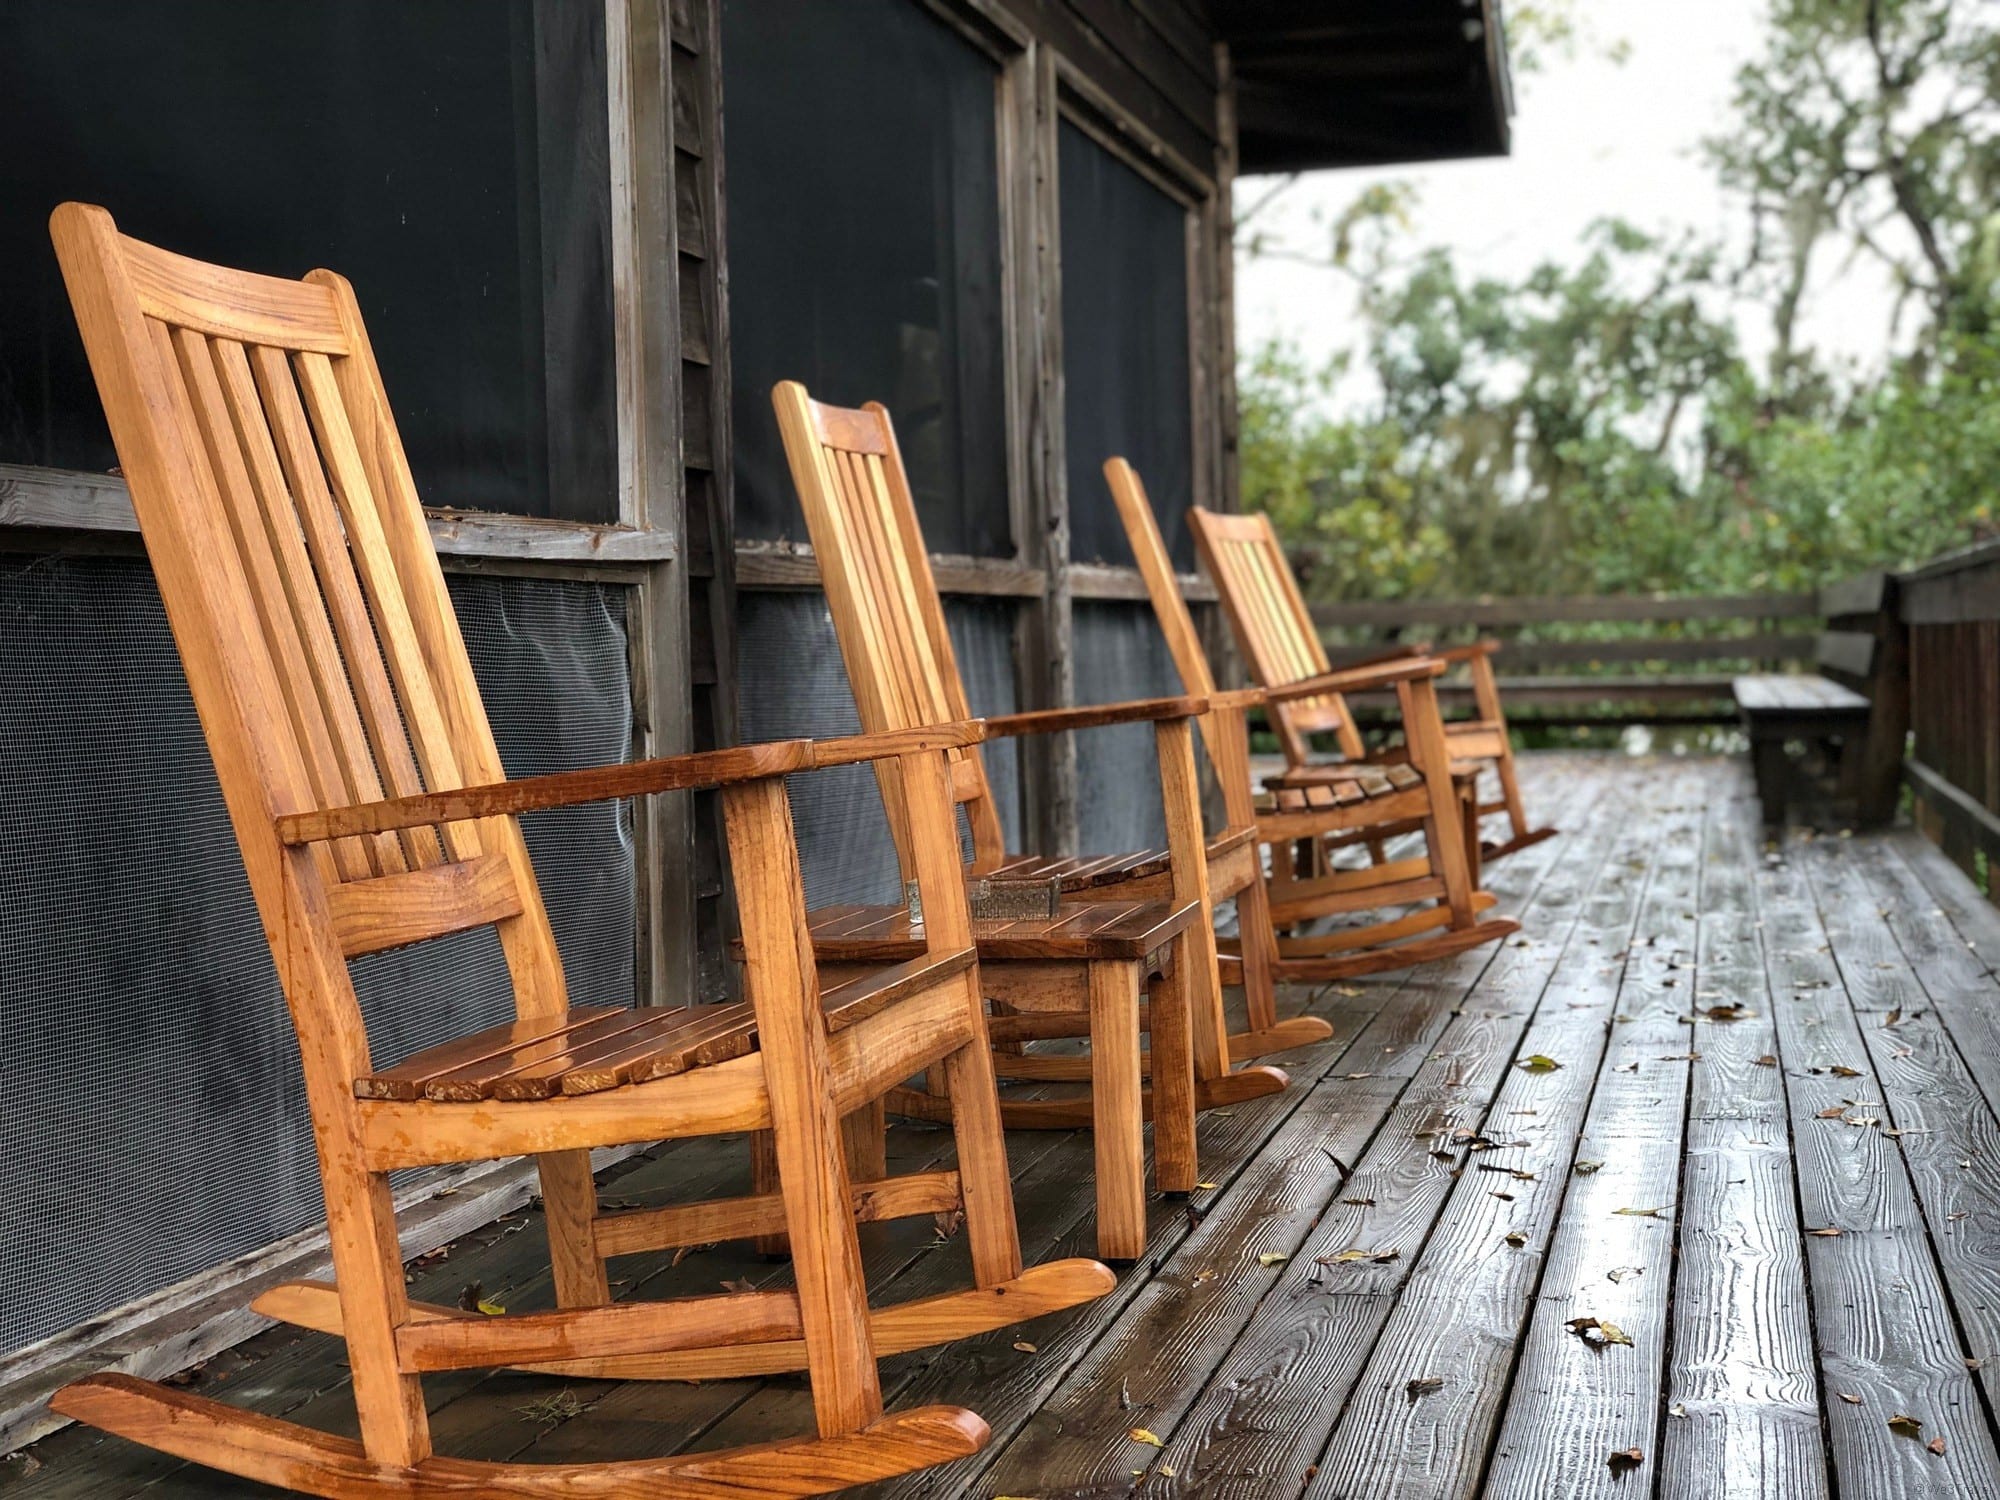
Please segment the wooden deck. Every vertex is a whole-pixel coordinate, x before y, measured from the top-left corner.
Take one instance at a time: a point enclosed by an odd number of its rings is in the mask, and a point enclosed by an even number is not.
[[[1747,766],[1729,760],[1530,756],[1532,806],[1566,833],[1495,868],[1491,883],[1525,930],[1504,948],[1318,995],[1335,1040],[1291,1057],[1292,1090],[1203,1120],[1205,1190],[1191,1203],[1155,1202],[1150,1256],[1095,1307],[884,1367],[892,1403],[965,1402],[988,1417],[995,1438],[981,1458],[883,1491],[914,1496],[1495,1497],[2000,1497],[1993,1417],[2000,1358],[2000,1024],[2000,918],[1932,848],[1910,833],[1761,844]],[[640,1387],[468,1373],[428,1381],[440,1450],[484,1457],[615,1458],[805,1431],[811,1412],[796,1380]],[[270,1493],[72,1429],[0,1469],[8,1499],[163,1500]],[[277,1330],[194,1377],[219,1397],[344,1430],[352,1419],[335,1341]],[[1090,1141],[1077,1134],[1017,1138],[1017,1198],[1030,1257],[1090,1252]],[[418,1294],[451,1302],[471,1283],[510,1308],[546,1301],[539,1225],[532,1214],[494,1227],[413,1272]],[[901,1298],[945,1284],[963,1251],[920,1222],[866,1231],[877,1289]],[[712,1144],[662,1150],[606,1184],[606,1197],[642,1201],[741,1179],[741,1149]],[[621,1263],[627,1295],[778,1278],[784,1270],[724,1246],[685,1257]],[[896,1128],[891,1150],[912,1164],[948,1148],[938,1130]]]

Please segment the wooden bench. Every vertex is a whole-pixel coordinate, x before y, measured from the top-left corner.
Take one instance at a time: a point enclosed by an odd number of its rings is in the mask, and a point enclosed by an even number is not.
[[[1907,651],[1895,607],[1895,577],[1876,570],[1822,589],[1818,599],[1828,627],[1815,642],[1816,674],[1767,673],[1738,676],[1731,683],[1740,723],[1749,740],[1757,788],[1766,825],[1781,825],[1803,791],[1814,793],[1812,800],[1830,802],[1835,817],[1872,825],[1894,816],[1907,727]]]

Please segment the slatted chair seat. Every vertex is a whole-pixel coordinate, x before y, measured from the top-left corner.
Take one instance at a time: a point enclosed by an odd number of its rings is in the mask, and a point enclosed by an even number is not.
[[[1199,913],[1199,903],[1105,901],[1067,904],[1050,918],[974,918],[973,933],[981,958],[1009,960],[1060,960],[1111,959],[1146,962],[1189,926]],[[913,925],[906,905],[845,905],[816,910],[808,920],[816,954],[827,963],[901,962],[922,952],[922,929]]]
[[[741,1057],[757,1049],[756,1016],[748,1003],[676,1008],[574,1007],[558,1014],[505,1023],[419,1052],[391,1068],[356,1079],[355,1093],[358,1098],[446,1102],[527,1101],[592,1094],[671,1077],[693,1068]],[[910,994],[964,971],[975,961],[972,949],[939,957],[928,955],[920,933],[895,952],[893,969],[825,989],[821,1000],[830,1035],[836,1035]]]
[[[1264,784],[1273,795],[1275,807],[1288,811],[1372,800],[1422,786],[1423,774],[1407,764],[1391,764],[1379,766],[1319,766],[1302,773],[1289,771],[1266,777]]]
[[[987,878],[998,881],[1057,881],[1064,896],[1118,886],[1167,874],[1172,859],[1168,850],[1160,848],[1129,853],[1052,857],[1030,854],[1011,855],[985,874]],[[1207,861],[1212,865],[1254,842],[1255,827],[1229,828],[1207,841]]]

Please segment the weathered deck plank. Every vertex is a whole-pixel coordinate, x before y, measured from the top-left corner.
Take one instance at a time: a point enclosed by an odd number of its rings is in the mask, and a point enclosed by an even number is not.
[[[1761,856],[1755,808],[1722,823],[1705,867],[1696,997],[1700,1007],[1735,1004],[1744,1010],[1732,1020],[1698,1019],[1692,1033],[1699,1060],[1692,1072],[1672,1294],[1673,1318],[1659,1464],[1660,1500],[1761,1500],[1772,1495],[1821,1500],[1830,1493],[1782,1072],[1749,881]],[[1732,797],[1753,797],[1747,771],[1737,779]]]
[[[1297,1088],[1202,1120],[1205,1189],[1192,1204],[1153,1202],[1151,1253],[1098,1305],[884,1365],[891,1404],[962,1401],[989,1417],[995,1440],[978,1459],[882,1488],[878,1500],[1151,1495],[1223,1500],[1441,1497],[1860,1500],[2000,1495],[2000,978],[2000,915],[1915,834],[1799,839],[1766,856],[1744,767],[1725,760],[1530,756],[1524,764],[1535,806],[1566,832],[1491,869],[1490,883],[1524,930],[1507,945],[1318,996],[1335,1037],[1285,1059]],[[588,1383],[473,1370],[426,1381],[441,1449],[485,1458],[610,1459],[757,1440],[809,1426],[810,1404],[798,1379],[680,1384]],[[5,1500],[249,1500],[274,1493],[74,1430],[0,1469]],[[342,1431],[354,1420],[338,1341],[276,1330],[210,1363],[196,1384],[228,1400]],[[1088,1252],[1093,1233],[1088,1135],[1030,1132],[1011,1141],[1025,1248],[1031,1257]],[[413,1271],[413,1292],[448,1303],[472,1282],[511,1308],[547,1306],[550,1291],[538,1218],[524,1212]],[[912,1220],[865,1229],[864,1251],[878,1301],[920,1295],[960,1276],[963,1246]],[[730,1189],[748,1172],[739,1142],[663,1147],[605,1184],[606,1197],[653,1202]],[[788,1267],[727,1246],[616,1263],[625,1296],[711,1290],[722,1279],[782,1286]],[[900,1126],[889,1139],[899,1166],[949,1158],[949,1132]],[[1592,1351],[1565,1325],[1583,1315],[1617,1323],[1634,1342]],[[1606,1459],[1624,1446],[1644,1453],[1638,1470],[1615,1475]],[[1925,1424],[1914,1440],[1887,1425],[1901,1411]],[[1563,1064],[1551,1072],[1516,1066],[1538,1053]]]

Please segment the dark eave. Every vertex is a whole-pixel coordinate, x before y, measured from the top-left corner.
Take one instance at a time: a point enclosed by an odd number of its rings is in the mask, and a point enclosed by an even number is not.
[[[1234,75],[1241,172],[1266,173],[1506,154],[1512,104],[1499,0],[1212,0],[1215,31],[1228,46]]]

